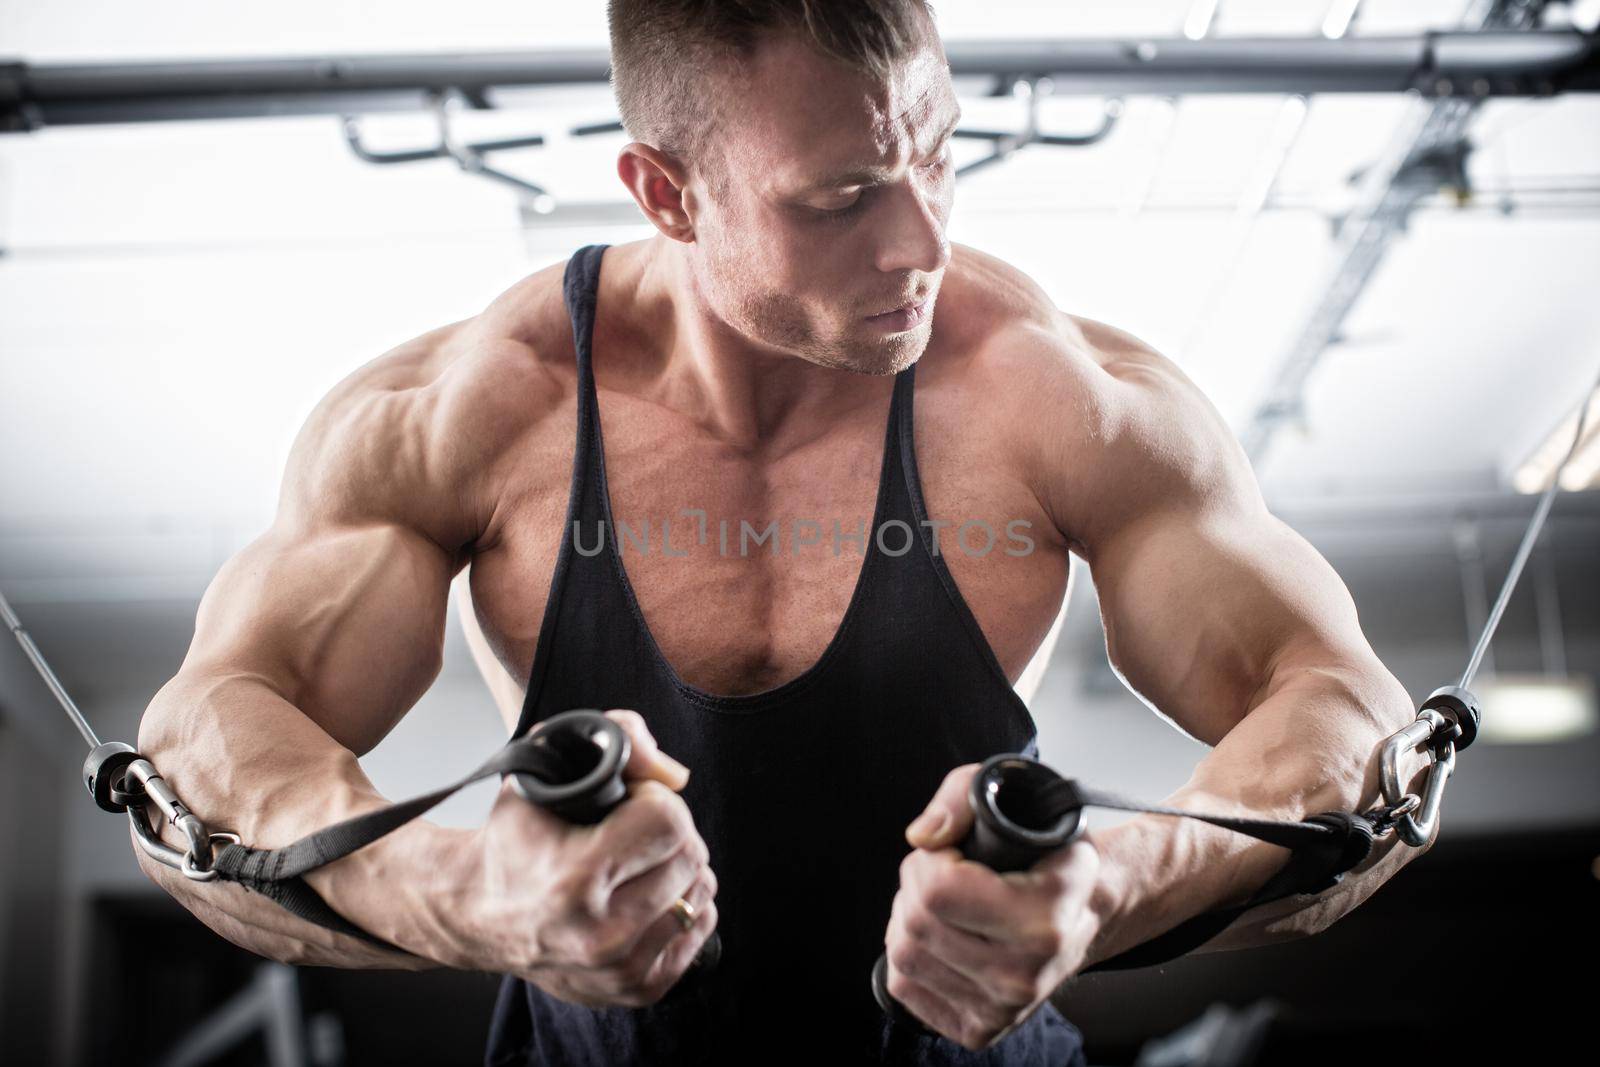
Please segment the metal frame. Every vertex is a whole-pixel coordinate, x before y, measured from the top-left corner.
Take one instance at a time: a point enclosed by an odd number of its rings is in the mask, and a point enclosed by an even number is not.
[[[1494,32],[1449,30],[1395,37],[1171,39],[1147,38],[947,42],[946,51],[953,77],[993,78],[1000,93],[1019,79],[1050,79],[1055,93],[1103,96],[1247,93],[1407,92],[1474,98],[1600,91],[1600,47],[1595,36],[1569,30]],[[490,107],[494,89],[608,83],[609,57],[605,50],[587,50],[95,64],[31,64],[21,61],[0,62],[0,132],[24,132],[53,126],[311,114],[343,115],[395,110],[426,110],[439,95],[455,90],[478,108]]]
[[[957,135],[991,141],[992,152],[962,167],[962,174],[991,165],[1032,144],[1087,145],[1107,137],[1121,112],[1121,96],[1226,93],[1287,94],[1411,92],[1427,98],[1401,126],[1389,150],[1361,177],[1359,205],[1340,222],[1318,301],[1269,375],[1271,383],[1240,437],[1253,463],[1262,461],[1279,427],[1302,416],[1305,385],[1393,240],[1419,205],[1443,186],[1464,189],[1467,129],[1481,102],[1491,97],[1600,91],[1600,34],[1534,29],[1547,0],[1475,0],[1457,29],[1400,37],[1215,38],[1207,35],[1214,3],[1187,38],[948,42],[945,49],[954,78],[991,78],[991,95],[1018,94],[1027,108],[1021,132],[963,129]],[[452,96],[477,109],[491,108],[496,89],[607,83],[610,55],[593,50],[82,65],[0,63],[0,134],[54,126],[301,114],[340,114],[349,147],[363,161],[386,164],[449,157],[462,169],[517,188],[533,216],[549,215],[555,204],[541,186],[487,165],[486,152],[544,144],[540,135],[463,145],[452,134],[446,106]],[[363,144],[357,115],[371,111],[432,110],[439,127],[437,146],[379,154]],[[1100,128],[1076,137],[1041,133],[1037,124],[1038,100],[1049,93],[1095,95],[1108,99]],[[1248,217],[1267,206],[1280,157],[1271,177],[1239,211]],[[575,137],[618,131],[621,125],[611,120],[573,129]]]
[[[1023,128],[1017,132],[959,127],[952,133],[955,138],[988,141],[991,146],[990,152],[959,167],[955,173],[958,178],[1008,159],[1020,150],[1033,145],[1064,147],[1087,147],[1101,142],[1112,132],[1123,113],[1123,101],[1114,96],[1104,101],[1101,117],[1095,128],[1084,133],[1071,135],[1045,133],[1040,130],[1038,118],[1040,100],[1053,93],[1053,82],[1048,78],[1031,78],[1016,79],[1010,91],[1025,104]]]
[[[1268,374],[1270,384],[1239,438],[1253,464],[1260,465],[1281,426],[1302,420],[1307,381],[1329,347],[1334,344],[1349,313],[1377,269],[1391,242],[1405,230],[1408,220],[1421,201],[1448,185],[1466,197],[1465,159],[1471,150],[1465,136],[1485,94],[1458,95],[1459,85],[1433,85],[1433,100],[1417,103],[1399,124],[1385,153],[1360,175],[1358,203],[1338,224],[1334,249],[1315,290],[1319,295],[1297,333]],[[1463,17],[1463,24],[1477,29],[1472,36],[1505,41],[1531,41],[1539,32],[1532,30],[1547,0],[1475,0]]]
[[[449,105],[452,97],[458,95],[456,90],[447,90],[433,95],[430,102],[438,133],[437,145],[421,149],[379,152],[368,147],[362,140],[359,117],[347,114],[343,119],[343,134],[347,145],[355,156],[365,162],[380,165],[390,165],[437,159],[451,159],[463,172],[484,177],[515,189],[536,214],[549,214],[554,208],[554,200],[542,186],[489,165],[484,156],[491,152],[545,145],[545,137],[536,134],[521,137],[462,143],[456,135],[451,122]]]
[[[161,1067],[198,1067],[213,1062],[256,1033],[264,1038],[267,1063],[272,1067],[307,1067],[310,1063],[342,1060],[342,1056],[313,1056],[302,1005],[296,969],[280,963],[262,963],[241,990],[179,1037],[158,1062]]]

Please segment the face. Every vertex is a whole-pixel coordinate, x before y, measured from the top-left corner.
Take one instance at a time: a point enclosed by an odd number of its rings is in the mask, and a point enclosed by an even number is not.
[[[872,374],[894,374],[917,360],[929,341],[934,303],[950,252],[945,234],[954,188],[948,141],[960,113],[941,48],[930,24],[925,46],[898,65],[886,85],[874,82],[788,38],[765,42],[742,74],[718,135],[725,187],[710,195],[695,221],[691,256],[701,297],[726,325],[757,344],[822,365]]]

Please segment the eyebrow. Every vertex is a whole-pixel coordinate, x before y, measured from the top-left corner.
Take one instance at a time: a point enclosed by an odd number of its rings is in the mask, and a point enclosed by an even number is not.
[[[882,183],[891,173],[889,168],[881,166],[869,166],[819,178],[806,183],[801,192],[812,192],[820,189],[846,185],[870,185]],[[961,117],[959,109],[939,133],[934,142],[935,145],[942,144],[958,127]]]

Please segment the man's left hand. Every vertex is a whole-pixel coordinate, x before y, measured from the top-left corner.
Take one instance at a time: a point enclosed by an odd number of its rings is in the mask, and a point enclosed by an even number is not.
[[[914,850],[904,859],[886,937],[889,993],[928,1026],[972,1051],[989,1046],[1026,1020],[1059,985],[1085,965],[1091,941],[1100,930],[1101,918],[1088,905],[1101,868],[1099,854],[1085,836],[1044,858],[1028,871],[1000,874],[963,858],[957,846],[968,834],[974,821],[966,796],[979,765],[974,762],[951,771],[926,809],[908,828],[906,836]]]

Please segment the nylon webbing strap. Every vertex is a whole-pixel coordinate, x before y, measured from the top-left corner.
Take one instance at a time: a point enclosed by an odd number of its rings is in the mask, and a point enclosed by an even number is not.
[[[513,773],[529,773],[552,779],[559,773],[552,763],[551,754],[525,736],[510,742],[474,771],[454,783],[432,792],[336,823],[278,849],[257,849],[231,842],[216,854],[212,867],[223,877],[269,897],[296,915],[318,925],[397,951],[406,951],[376,937],[337,913],[304,881],[302,875],[345,857],[422,815],[463,788],[491,776]]]
[[[1065,779],[1061,785],[1061,795],[1070,799],[1071,806],[1096,807],[1139,813],[1157,814],[1195,819],[1253,837],[1262,841],[1291,849],[1314,848],[1340,836],[1341,832],[1321,823],[1310,821],[1294,822],[1208,814],[1185,809],[1143,804],[1112,793],[1086,787],[1072,779]]]
[[[1370,854],[1375,832],[1369,821],[1358,814],[1331,811],[1297,822],[1214,815],[1163,806],[1139,804],[1116,795],[1087,788],[1069,778],[1053,788],[1051,801],[1059,801],[1063,810],[1073,807],[1093,807],[1194,819],[1292,850],[1286,865],[1244,903],[1197,915],[1160,935],[1093,966],[1088,971],[1132,969],[1169,961],[1189,952],[1218,935],[1248,910],[1292,895],[1320,892],[1332,886]]]
[[[1080,806],[1195,819],[1292,850],[1288,863],[1245,903],[1196,916],[1161,935],[1087,970],[1114,970],[1147,966],[1179,957],[1211,939],[1249,909],[1295,894],[1321,892],[1369,855],[1374,828],[1362,816],[1339,812],[1326,813],[1298,823],[1206,814],[1182,809],[1142,804],[1065,779],[1051,789],[1050,804],[1061,812]],[[301,876],[353,853],[420,816],[466,786],[494,775],[525,773],[555,777],[550,754],[524,736],[509,743],[476,770],[452,784],[426,794],[331,825],[280,849],[256,849],[231,842],[217,853],[213,866],[221,876],[269,897],[294,914],[313,923],[400,953],[405,951],[364,930],[333,910]]]

